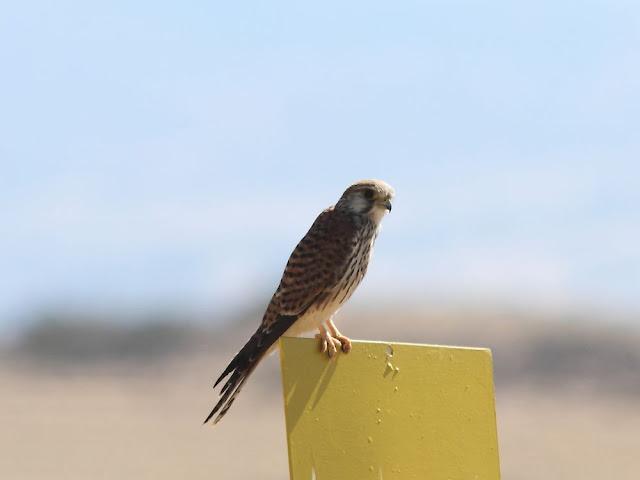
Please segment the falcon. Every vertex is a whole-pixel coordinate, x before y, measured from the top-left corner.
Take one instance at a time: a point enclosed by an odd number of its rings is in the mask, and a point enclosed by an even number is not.
[[[361,180],[348,187],[335,205],[321,212],[307,233],[296,246],[287,263],[279,285],[266,309],[260,326],[231,361],[214,384],[214,388],[226,379],[219,393],[220,398],[204,423],[208,422],[217,413],[214,423],[219,422],[229,409],[248,378],[258,364],[277,344],[277,340],[282,336],[295,336],[317,329],[320,349],[331,358],[340,350],[347,354],[351,348],[351,340],[340,333],[333,321],[333,316],[352,295],[366,274],[373,246],[383,218],[392,209],[393,187],[380,180]]]

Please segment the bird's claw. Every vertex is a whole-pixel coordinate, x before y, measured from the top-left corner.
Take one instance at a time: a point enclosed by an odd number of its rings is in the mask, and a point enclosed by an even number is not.
[[[347,354],[351,349],[351,340],[341,335],[335,337],[328,333],[319,333],[314,336],[319,340],[320,351],[327,354],[330,359],[340,350]]]
[[[351,340],[347,337],[340,334],[338,334],[335,338],[340,342],[342,351],[345,353],[349,353],[350,352],[352,347]]]

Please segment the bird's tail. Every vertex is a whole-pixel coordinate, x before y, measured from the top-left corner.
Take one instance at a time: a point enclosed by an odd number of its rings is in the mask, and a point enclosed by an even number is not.
[[[271,347],[278,339],[295,321],[299,316],[280,316],[267,326],[261,325],[242,348],[235,356],[214,384],[214,388],[229,375],[219,394],[220,398],[217,403],[203,423],[207,423],[217,412],[214,424],[219,422],[229,409],[246,381],[257,365]]]

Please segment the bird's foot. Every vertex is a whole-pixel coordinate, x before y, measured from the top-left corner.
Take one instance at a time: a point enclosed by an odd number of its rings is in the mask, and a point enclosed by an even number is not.
[[[345,353],[349,353],[350,352],[352,347],[351,340],[347,337],[343,335],[338,332],[334,337],[336,339],[340,342],[342,351]]]
[[[349,353],[352,347],[351,340],[347,337],[341,334],[341,333],[337,328],[333,321],[330,318],[326,325],[326,330],[330,333],[332,337],[336,339],[340,342],[341,348],[344,353]]]
[[[323,331],[315,335],[315,338],[319,339],[319,345],[321,353],[327,353],[330,359],[337,353],[338,349],[344,349],[343,345],[339,339],[333,336],[327,331]]]

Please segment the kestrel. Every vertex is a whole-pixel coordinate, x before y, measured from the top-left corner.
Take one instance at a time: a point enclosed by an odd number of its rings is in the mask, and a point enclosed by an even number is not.
[[[335,205],[328,208],[321,213],[291,254],[278,287],[266,309],[260,326],[229,364],[214,384],[214,389],[224,378],[229,377],[220,392],[220,399],[206,419],[205,423],[218,413],[213,423],[218,422],[227,412],[249,376],[263,357],[273,349],[281,335],[294,336],[317,329],[319,333],[320,349],[331,357],[340,349],[347,354],[351,348],[351,341],[339,332],[332,319],[340,307],[349,299],[364,277],[382,218],[392,209],[391,200],[395,194],[393,188],[381,180],[362,180],[348,187]]]

